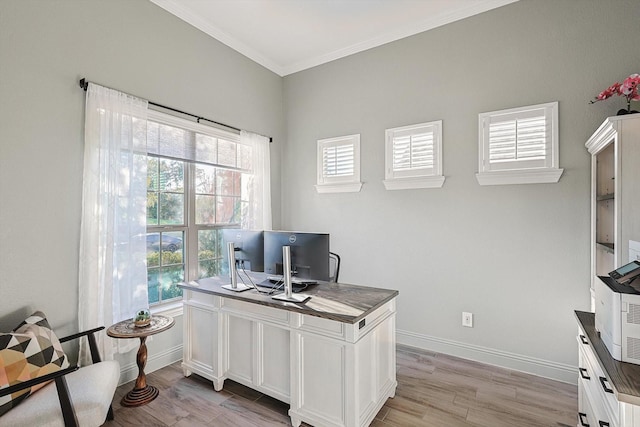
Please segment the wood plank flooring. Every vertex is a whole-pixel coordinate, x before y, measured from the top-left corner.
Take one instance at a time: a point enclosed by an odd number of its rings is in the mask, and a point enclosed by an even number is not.
[[[409,426],[414,427],[454,427],[463,426],[508,427],[575,426],[577,422],[577,387],[572,385],[437,353],[432,353],[403,346],[397,346],[397,375],[398,385],[395,398],[389,399],[373,421],[371,427]],[[115,420],[105,424],[106,427],[151,426],[198,427],[203,426],[230,427],[252,427],[291,426],[287,415],[288,405],[227,379],[221,392],[214,392],[211,382],[194,375],[184,378],[179,362],[147,375],[147,383],[159,388],[160,396],[149,404],[136,408],[128,408],[120,406],[120,400],[133,386],[133,382],[118,387],[114,400]]]

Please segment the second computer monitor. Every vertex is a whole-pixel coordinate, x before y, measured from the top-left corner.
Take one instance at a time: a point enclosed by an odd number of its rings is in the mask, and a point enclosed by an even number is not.
[[[246,270],[260,272],[264,271],[264,248],[263,231],[246,230],[238,229],[223,229],[222,233],[224,244],[223,248],[224,260],[228,265],[228,259],[226,245],[230,242],[234,242],[235,252],[235,258],[238,265]]]
[[[279,275],[283,275],[283,259],[282,246],[291,246],[291,263],[292,275],[297,278],[329,281],[329,234],[324,233],[291,232],[285,231],[264,231],[264,273]]]

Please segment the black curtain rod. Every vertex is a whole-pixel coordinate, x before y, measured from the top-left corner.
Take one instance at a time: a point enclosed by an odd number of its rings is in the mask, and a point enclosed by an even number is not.
[[[222,123],[212,120],[177,109],[160,104],[150,101],[146,101],[151,105],[185,115],[195,118],[198,124],[202,120],[240,132],[241,129]],[[89,81],[84,78],[79,80],[79,86],[86,92],[88,88]],[[272,137],[268,137],[270,143],[274,141]]]

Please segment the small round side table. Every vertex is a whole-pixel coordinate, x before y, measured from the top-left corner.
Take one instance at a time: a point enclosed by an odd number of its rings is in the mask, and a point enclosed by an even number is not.
[[[157,388],[153,386],[147,385],[144,370],[147,359],[147,348],[145,342],[147,337],[164,331],[170,329],[174,324],[174,319],[168,316],[158,315],[152,315],[150,324],[146,326],[140,327],[135,326],[133,319],[124,320],[109,327],[107,331],[107,335],[114,338],[140,338],[140,345],[137,355],[137,364],[139,372],[134,388],[122,398],[121,405],[129,407],[140,406],[150,402],[158,396],[159,392]]]

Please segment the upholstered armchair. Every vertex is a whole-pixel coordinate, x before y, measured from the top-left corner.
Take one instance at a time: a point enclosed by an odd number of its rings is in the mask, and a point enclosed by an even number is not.
[[[58,339],[50,329],[45,316],[40,312],[36,312],[11,333],[0,333],[0,427],[37,426],[75,427],[80,426],[98,426],[114,418],[111,403],[119,380],[120,370],[117,361],[101,361],[94,334],[105,327],[97,328]],[[62,348],[61,343],[84,337],[88,340],[93,364],[84,367],[70,366]]]

